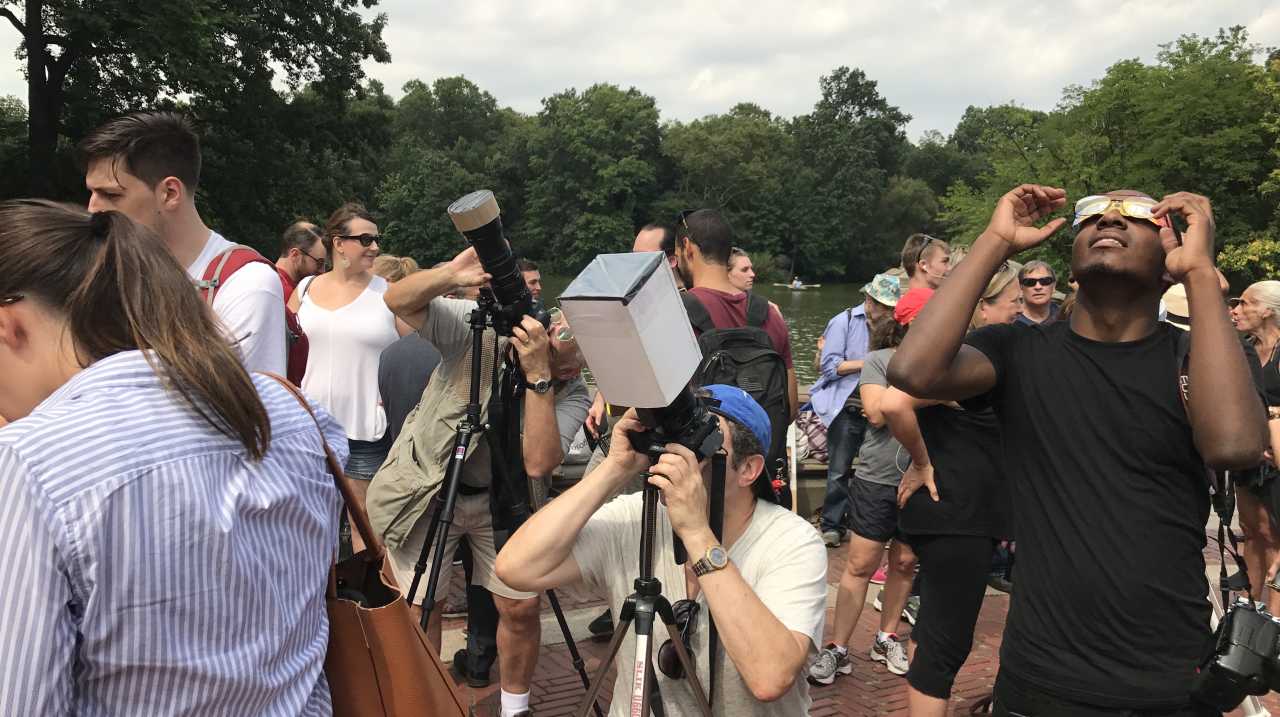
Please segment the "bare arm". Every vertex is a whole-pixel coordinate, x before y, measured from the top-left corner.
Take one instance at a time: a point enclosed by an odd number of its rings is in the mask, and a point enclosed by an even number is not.
[[[598,467],[567,491],[534,513],[508,541],[497,558],[495,569],[499,578],[512,588],[529,591],[540,591],[580,581],[581,571],[572,554],[575,542],[589,519],[624,483],[647,465],[647,459],[632,451],[626,433],[645,430],[632,411],[615,424],[610,454]]]
[[[876,427],[881,427],[885,425],[885,417],[881,409],[881,402],[887,389],[882,385],[860,383],[858,389],[863,408],[863,412],[869,424]]]
[[[1065,203],[1064,190],[1033,185],[1022,185],[1003,196],[998,202],[989,226],[975,242],[965,260],[957,266],[912,324],[912,328],[889,364],[888,375],[891,384],[914,396],[946,400],[964,399],[987,392],[995,386],[996,374],[991,362],[979,351],[962,345],[974,309],[990,279],[1011,255],[1042,243],[1066,221],[1058,218],[1039,228],[1034,224]]]
[[[1189,193],[1179,193],[1164,197],[1154,210],[1158,217],[1177,212],[1187,220],[1188,227],[1180,246],[1169,228],[1160,229],[1166,252],[1166,270],[1186,287],[1190,314],[1196,318],[1192,327],[1188,372],[1191,387],[1188,403],[1188,414],[1196,447],[1209,466],[1217,469],[1240,470],[1254,466],[1268,444],[1267,419],[1237,334],[1229,318],[1213,263],[1214,225],[1209,199]]]
[[[861,358],[856,360],[846,360],[839,363],[836,368],[836,373],[839,377],[862,371],[864,362]]]
[[[881,400],[880,407],[893,436],[908,452],[911,458],[911,465],[904,473],[898,487],[897,504],[901,508],[914,493],[922,487],[926,487],[935,502],[939,500],[934,471],[929,454],[918,423],[916,409],[934,405],[938,402],[914,398],[896,388],[889,388]]]
[[[524,408],[522,445],[525,473],[531,477],[547,480],[564,459],[555,409],[555,392],[550,391],[540,394],[528,388],[524,394]],[[521,367],[530,385],[540,380],[551,380],[550,357],[550,343],[544,327],[535,319],[525,316],[519,325],[513,328],[512,343],[519,357]]]
[[[473,248],[468,248],[444,266],[417,272],[391,284],[384,296],[384,300],[389,309],[406,324],[414,330],[420,330],[425,323],[430,301],[460,288],[483,285],[490,277],[483,269]]]

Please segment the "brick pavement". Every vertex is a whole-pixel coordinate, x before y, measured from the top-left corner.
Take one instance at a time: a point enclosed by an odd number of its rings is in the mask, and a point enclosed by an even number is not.
[[[862,613],[851,648],[854,670],[851,675],[839,677],[832,685],[823,687],[811,686],[812,717],[870,717],[906,715],[906,687],[903,678],[888,673],[883,665],[870,661],[868,653],[879,615],[869,604]],[[999,664],[999,648],[1008,605],[1008,595],[989,593],[979,617],[972,653],[958,676],[951,703],[951,715],[968,715],[973,704],[990,693]],[[537,717],[557,717],[573,714],[584,694],[580,678],[573,670],[565,645],[557,644],[543,646],[534,682],[531,704]],[[494,684],[482,690],[473,690],[463,684],[460,689],[473,706],[472,714],[481,717],[498,716],[497,665],[493,671]],[[584,631],[576,637],[589,671],[596,668],[607,646],[605,642],[588,639]],[[565,609],[602,607],[604,603],[578,591],[566,590],[559,595]],[[844,565],[842,549],[828,549],[828,582],[834,585],[838,580]],[[1273,693],[1263,702],[1271,713],[1280,717],[1280,699]],[[446,620],[445,629],[462,627],[465,620]],[[1216,571],[1217,555],[1206,549],[1206,557]],[[607,701],[613,678],[612,670],[602,696]],[[827,634],[831,631],[833,616],[830,608],[827,617]],[[874,598],[877,587],[873,585],[867,599]],[[904,622],[904,636],[910,633]]]

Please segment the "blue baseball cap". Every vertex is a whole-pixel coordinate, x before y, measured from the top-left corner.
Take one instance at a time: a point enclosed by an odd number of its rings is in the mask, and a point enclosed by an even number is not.
[[[720,384],[715,384],[702,387],[720,404],[709,408],[711,412],[737,421],[748,428],[756,437],[765,451],[769,449],[771,442],[771,425],[769,417],[761,406],[746,392],[735,386]]]

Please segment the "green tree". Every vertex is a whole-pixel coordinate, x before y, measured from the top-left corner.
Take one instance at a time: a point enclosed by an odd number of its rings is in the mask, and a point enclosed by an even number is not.
[[[654,100],[633,88],[625,91],[613,85],[597,84],[580,93],[571,89],[545,99],[531,138],[526,213],[521,240],[536,258],[545,259],[550,267],[563,270],[580,268],[598,253],[624,251],[629,247],[637,226],[647,220],[648,210],[657,193],[657,168],[660,160],[658,113]]]
[[[910,118],[880,95],[875,81],[868,79],[863,71],[841,67],[820,79],[821,97],[810,114],[796,118],[792,125],[797,145],[797,164],[788,196],[792,230],[788,252],[801,273],[830,276],[844,273],[855,276],[867,276],[879,268],[887,247],[877,246],[873,224],[888,178],[897,173],[908,146],[903,129]]]
[[[355,85],[362,76],[361,62],[367,58],[385,62],[390,59],[382,39],[385,15],[366,22],[355,6],[372,7],[377,0],[295,0],[285,3],[264,3],[247,0],[183,0],[161,3],[103,0],[94,3],[73,0],[0,0],[0,12],[21,36],[28,86],[28,146],[32,192],[45,195],[52,189],[50,172],[69,105],[101,117],[155,102],[159,97],[216,94],[270,79],[278,67],[292,86],[310,80],[337,94]]]

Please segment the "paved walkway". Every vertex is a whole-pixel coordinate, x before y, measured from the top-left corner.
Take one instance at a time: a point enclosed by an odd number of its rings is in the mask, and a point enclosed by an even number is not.
[[[906,688],[904,679],[888,673],[882,664],[870,661],[868,653],[879,615],[870,604],[879,588],[872,586],[853,641],[854,671],[826,687],[811,687],[813,717],[906,715]],[[973,651],[959,674],[951,702],[951,715],[968,715],[971,705],[990,693],[998,667],[999,648],[1009,601],[1008,596],[990,590],[979,617]],[[543,647],[532,691],[532,706],[537,717],[572,716],[585,693],[548,607],[544,609]],[[558,593],[589,671],[595,669],[608,644],[590,639],[584,626],[603,609],[603,603],[582,591],[565,590]],[[461,690],[474,706],[473,714],[481,717],[498,716],[497,669],[495,664],[492,687],[474,691],[463,684]],[[828,636],[833,622],[834,588],[844,566],[844,549],[828,549],[828,580],[831,585],[828,602],[827,629]],[[461,630],[466,620],[446,620],[443,655],[449,659],[462,644]],[[1271,713],[1280,717],[1280,699],[1274,693],[1263,702]],[[1216,582],[1217,556],[1211,545],[1205,554]],[[603,693],[606,700],[612,684],[612,675]],[[905,621],[903,636],[910,633]],[[459,578],[454,591],[462,587]]]

